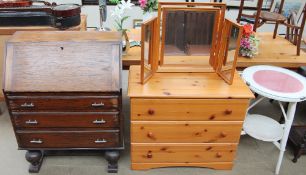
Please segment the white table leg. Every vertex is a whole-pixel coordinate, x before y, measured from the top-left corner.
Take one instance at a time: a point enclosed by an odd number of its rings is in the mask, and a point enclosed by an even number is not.
[[[288,106],[287,115],[287,120],[285,121],[284,132],[283,136],[280,143],[280,152],[276,168],[275,173],[275,174],[279,174],[280,169],[282,161],[286,146],[289,134],[293,121],[296,109],[296,106],[297,102],[290,102]]]

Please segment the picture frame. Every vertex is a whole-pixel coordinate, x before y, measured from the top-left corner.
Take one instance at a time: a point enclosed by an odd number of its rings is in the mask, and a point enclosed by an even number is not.
[[[297,19],[300,19],[301,15],[303,11],[303,9],[305,5],[306,1],[302,0],[285,0],[283,7],[282,13],[287,19],[293,10],[296,13],[297,17]],[[278,9],[280,5],[281,0],[274,0],[273,5],[272,3],[271,11],[274,12],[278,12]]]
[[[142,19],[133,19],[133,29],[140,29],[142,25],[143,21]]]

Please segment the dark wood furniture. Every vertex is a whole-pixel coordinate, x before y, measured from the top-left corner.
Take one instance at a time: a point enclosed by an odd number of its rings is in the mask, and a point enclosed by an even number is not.
[[[250,15],[251,14],[245,14],[243,13],[244,3],[245,0],[241,0],[237,21],[239,23],[241,22],[239,21],[244,21],[255,24],[254,25],[252,30],[256,31],[256,29],[262,25],[267,22],[272,22],[276,23],[274,33],[278,32],[277,31],[278,25],[277,23],[279,22],[283,23],[286,19],[281,13],[283,8],[284,2],[284,0],[281,0],[280,8],[279,8],[277,12],[267,11],[262,11],[263,1],[265,0],[258,0],[257,7],[257,9],[255,13]],[[271,5],[269,9],[271,9],[273,2],[271,2]]]
[[[121,59],[121,34],[114,32],[105,33],[101,32],[17,32],[8,41],[6,47],[6,53],[3,90],[11,118],[19,148],[27,151],[26,158],[30,163],[29,172],[39,172],[45,152],[51,150],[105,150],[105,157],[108,162],[108,172],[117,172],[118,167],[119,151],[124,148],[123,133],[123,119],[121,111],[121,85],[120,81]]]

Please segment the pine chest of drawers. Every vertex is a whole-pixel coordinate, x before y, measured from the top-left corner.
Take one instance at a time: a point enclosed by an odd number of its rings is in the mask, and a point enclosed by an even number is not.
[[[254,96],[237,74],[235,77],[232,85],[228,85],[217,75],[213,73],[155,73],[151,79],[143,86],[140,82],[139,66],[130,68],[129,81],[129,93],[131,105],[131,163],[132,169],[137,170],[173,166],[190,166],[205,167],[217,169],[231,169],[234,161],[240,136],[242,125],[250,99]]]
[[[118,167],[119,151],[124,148],[123,133],[123,120],[121,106],[121,89],[120,76],[121,64],[120,60],[121,54],[121,33],[85,32],[18,32],[7,42],[6,49],[4,84],[3,89],[19,148],[27,150],[26,158],[30,163],[29,172],[38,172],[40,168],[45,153],[55,150],[105,150],[105,156],[108,161],[108,172],[117,172]]]

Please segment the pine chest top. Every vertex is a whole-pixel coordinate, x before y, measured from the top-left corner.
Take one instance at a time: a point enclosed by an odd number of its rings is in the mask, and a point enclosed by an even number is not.
[[[132,97],[153,98],[192,98],[223,99],[247,99],[254,98],[253,94],[237,73],[235,75],[232,85],[229,85],[225,82],[215,73],[155,73],[151,79],[143,86],[140,82],[140,66],[130,66],[129,77],[128,96]]]
[[[4,83],[3,85],[4,91],[11,92],[83,92],[102,91],[107,92],[116,91],[120,91],[121,49],[121,34],[116,32],[82,32],[67,31],[63,32],[16,32],[6,45],[6,50],[4,72]]]

